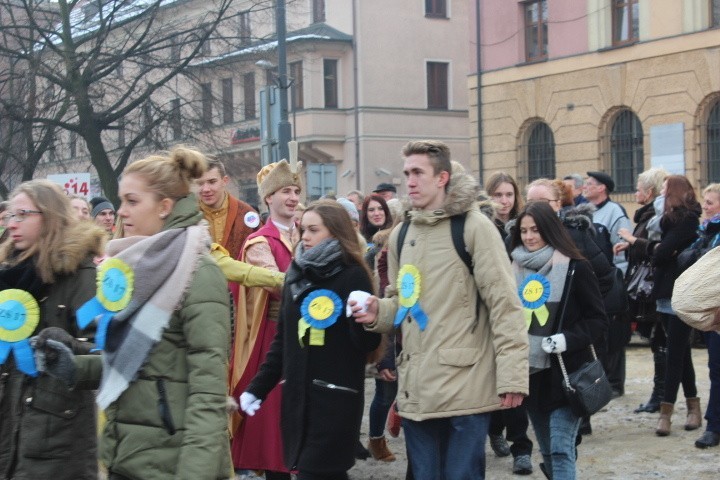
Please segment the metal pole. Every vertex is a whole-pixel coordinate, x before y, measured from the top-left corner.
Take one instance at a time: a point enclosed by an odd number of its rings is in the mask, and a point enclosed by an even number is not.
[[[277,0],[276,7],[276,25],[278,44],[278,85],[280,92],[280,120],[278,126],[278,145],[280,158],[289,160],[289,156],[288,143],[291,139],[291,126],[288,120],[288,83],[286,56],[286,17],[285,0]]]
[[[483,154],[484,156],[483,143],[482,106],[482,70],[481,17],[480,7],[481,1],[476,0],[476,54],[477,72],[476,76],[477,80],[477,108],[478,122],[477,126],[478,144],[478,179],[481,186],[483,185],[484,175],[483,168],[484,170]]]

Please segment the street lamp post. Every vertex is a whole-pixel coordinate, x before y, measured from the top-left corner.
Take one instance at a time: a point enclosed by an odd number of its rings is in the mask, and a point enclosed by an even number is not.
[[[289,159],[288,143],[291,139],[291,127],[288,118],[288,103],[287,94],[289,85],[287,72],[286,53],[286,17],[285,0],[277,0],[276,7],[276,25],[278,45],[278,85],[280,93],[279,103],[280,113],[280,118],[278,126],[278,143],[280,158]]]

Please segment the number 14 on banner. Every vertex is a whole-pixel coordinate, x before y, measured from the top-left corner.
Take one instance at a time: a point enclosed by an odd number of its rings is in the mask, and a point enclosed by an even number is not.
[[[78,195],[86,197],[90,196],[90,173],[72,173],[70,174],[62,174],[48,175],[48,180],[49,180],[61,186],[67,195]]]

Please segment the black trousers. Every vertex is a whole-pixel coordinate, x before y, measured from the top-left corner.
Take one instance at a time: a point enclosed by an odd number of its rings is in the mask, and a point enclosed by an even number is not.
[[[695,373],[691,353],[691,347],[689,341],[692,328],[680,320],[677,316],[662,313],[658,313],[665,328],[667,339],[667,363],[665,379],[665,388],[663,401],[675,404],[680,384],[682,384],[685,398],[697,397],[697,391]]]
[[[489,435],[502,435],[504,429],[507,429],[506,438],[510,444],[510,449],[514,458],[520,455],[531,455],[533,444],[527,435],[529,423],[526,406],[522,403],[520,406],[510,409],[499,410],[492,413],[489,431]]]

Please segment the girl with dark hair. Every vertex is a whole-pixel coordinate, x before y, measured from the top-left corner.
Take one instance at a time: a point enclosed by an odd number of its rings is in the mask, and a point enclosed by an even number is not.
[[[666,332],[667,364],[665,375],[665,388],[660,408],[660,416],[656,432],[657,436],[667,436],[670,432],[672,415],[680,384],[682,384],[687,406],[686,430],[695,430],[701,426],[702,416],[697,390],[689,340],[691,328],[677,317],[671,307],[671,298],[675,280],[680,274],[677,260],[678,254],[693,243],[697,237],[697,231],[701,209],[692,186],[685,176],[671,175],[665,178],[661,192],[664,197],[664,207],[660,225],[662,231],[660,242],[649,242],[648,250],[655,268],[652,294],[656,301],[656,310]]]
[[[365,198],[363,203],[360,221],[360,232],[368,243],[372,242],[373,236],[379,231],[390,227],[393,223],[393,219],[389,208],[385,199],[378,195],[374,194]]]
[[[527,408],[544,462],[540,466],[549,478],[563,480],[575,478],[575,441],[581,420],[572,411],[563,391],[563,375],[556,355],[561,353],[568,372],[573,372],[592,357],[589,347],[603,337],[608,324],[597,280],[588,262],[583,258],[548,202],[532,202],[520,212],[511,240],[513,268],[519,287],[518,291],[525,310],[530,344],[530,394],[527,400]],[[562,329],[559,329],[560,315],[563,310]]]
[[[345,316],[345,306],[352,290],[373,291],[369,270],[364,262],[358,239],[347,211],[335,201],[320,200],[307,208],[301,220],[301,242],[297,248],[294,261],[286,274],[277,333],[263,365],[240,399],[241,409],[248,415],[253,415],[269,392],[284,378],[281,412],[282,434],[286,467],[299,470],[298,479],[347,479],[347,471],[353,466],[364,404],[364,370],[367,354],[377,348],[380,342],[380,335],[365,330],[362,325]]]

